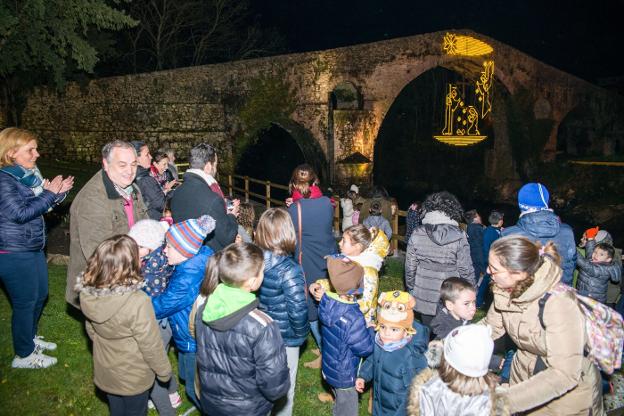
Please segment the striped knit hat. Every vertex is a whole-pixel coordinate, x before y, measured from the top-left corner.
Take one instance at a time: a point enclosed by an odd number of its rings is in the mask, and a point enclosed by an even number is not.
[[[215,226],[215,221],[210,215],[204,215],[197,219],[191,219],[174,224],[170,227],[165,236],[167,242],[177,250],[181,254],[185,257],[190,258],[198,253],[206,236],[214,230]]]

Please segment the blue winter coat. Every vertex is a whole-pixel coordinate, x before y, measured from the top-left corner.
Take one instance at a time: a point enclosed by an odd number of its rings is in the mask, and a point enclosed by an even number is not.
[[[357,372],[361,359],[370,355],[373,351],[373,332],[366,329],[366,323],[357,303],[344,301],[338,298],[334,293],[327,293],[322,296],[319,308],[319,320],[321,324],[322,338],[322,374],[328,384],[335,388],[347,388],[354,387]]]
[[[467,225],[467,236],[470,247],[470,252],[476,279],[478,279],[481,274],[485,273],[486,265],[486,261],[484,260],[483,253],[484,227],[480,224],[472,223]]]
[[[157,319],[168,318],[172,331],[173,339],[177,349],[182,352],[196,352],[196,343],[189,331],[189,317],[193,304],[199,293],[200,287],[204,277],[206,264],[214,252],[209,246],[202,246],[198,254],[186,261],[177,265],[170,279],[167,289],[160,295],[152,299],[155,313]]]
[[[402,348],[391,352],[386,351],[375,342],[373,354],[367,358],[360,368],[358,377],[362,378],[368,382],[373,381],[373,415],[393,416],[406,415],[407,396],[413,378],[424,369],[427,368],[427,360],[423,354],[427,351],[429,340],[429,329],[414,320],[413,326],[416,332],[409,343]]]
[[[174,270],[174,267],[168,264],[168,260],[164,252],[164,246],[160,246],[142,259],[141,270],[141,274],[143,277],[146,284],[142,289],[151,297],[157,297],[166,290],[171,276]]]
[[[333,221],[333,208],[328,197],[321,197],[312,199],[301,199],[291,205],[288,210],[293,222],[297,236],[297,244],[295,258],[298,259],[300,247],[299,242],[298,214],[297,205],[301,204],[302,224],[302,244],[303,248],[302,265],[308,287],[317,280],[328,277],[325,256],[337,253],[336,241],[333,235],[332,227]],[[317,305],[311,296],[308,296],[308,316],[310,321],[317,321]]]
[[[576,266],[577,252],[572,228],[568,225],[561,222],[557,215],[553,212],[549,210],[543,210],[530,213],[521,216],[515,226],[503,229],[502,236],[519,235],[529,238],[533,241],[540,241],[543,246],[549,241],[553,241],[562,259],[561,267],[563,270],[561,281],[566,284],[571,285],[573,280],[573,272]]]
[[[43,215],[58,201],[62,200],[63,195],[57,195],[45,189],[37,197],[32,190],[7,173],[0,171],[0,250],[12,252],[30,252],[43,250],[46,242],[46,233]]]
[[[264,279],[259,291],[259,308],[268,314],[278,325],[283,340],[287,347],[298,347],[304,343],[309,332],[308,311],[305,281],[302,269],[291,256],[282,256],[269,251],[264,251]]]
[[[488,262],[489,253],[492,243],[501,237],[501,229],[497,227],[492,226],[488,226],[484,231],[483,240],[483,254],[486,266]]]

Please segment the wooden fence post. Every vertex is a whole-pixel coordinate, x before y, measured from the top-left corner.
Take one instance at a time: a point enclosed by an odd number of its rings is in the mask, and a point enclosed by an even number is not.
[[[266,205],[267,209],[270,209],[271,207],[271,182],[267,180],[265,184],[265,189]]]
[[[233,196],[233,178],[231,174],[229,174],[228,177],[228,189],[229,197],[232,198]]]
[[[340,205],[339,200],[340,202],[339,196],[333,196],[335,202],[336,201],[337,201],[334,210],[334,228],[337,232],[341,232],[342,231],[340,225]]]
[[[398,210],[397,208],[397,212],[395,212],[392,218],[392,230],[393,234],[391,242],[391,246],[394,253],[396,253],[398,249],[398,220],[399,216],[398,214]]]
[[[244,182],[245,198],[245,202],[249,203],[249,178],[248,176],[244,176]]]

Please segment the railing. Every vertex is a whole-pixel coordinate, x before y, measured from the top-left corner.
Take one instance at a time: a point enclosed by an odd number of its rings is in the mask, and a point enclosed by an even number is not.
[[[244,202],[250,202],[251,197],[262,202],[268,210],[273,206],[285,206],[285,200],[274,198],[274,194],[273,189],[289,192],[288,186],[237,174],[231,174],[226,176],[226,183],[227,195],[232,198],[237,193],[244,197]],[[406,244],[405,235],[399,235],[399,218],[406,218],[408,211],[396,210],[391,221],[391,226],[393,234],[391,241],[391,248],[394,253],[397,253],[399,242]],[[336,230],[340,230],[341,226],[341,213],[340,209],[339,196],[335,195],[333,198],[337,202],[334,211],[333,225]],[[180,177],[184,172],[181,168],[187,168],[189,163],[180,163],[176,164]],[[254,184],[264,189],[264,193],[255,192],[249,188]],[[220,177],[219,183],[224,187],[223,177]]]

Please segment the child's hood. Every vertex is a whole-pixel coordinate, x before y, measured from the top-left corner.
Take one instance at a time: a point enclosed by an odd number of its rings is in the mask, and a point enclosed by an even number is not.
[[[219,284],[215,290],[208,298],[202,316],[202,320],[211,328],[218,331],[227,331],[236,325],[241,319],[258,306],[258,301],[253,293],[247,292],[238,288],[228,286],[224,284]]]
[[[116,315],[131,298],[132,293],[139,291],[144,285],[144,281],[128,286],[119,286],[112,289],[107,288],[103,289],[98,289],[91,286],[84,286],[82,283],[82,275],[77,279],[76,290],[80,292],[80,306],[83,313],[88,319],[94,323],[99,324],[106,322]]]

